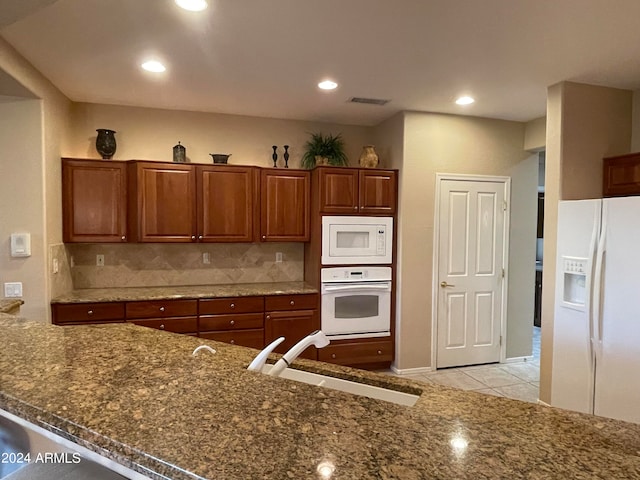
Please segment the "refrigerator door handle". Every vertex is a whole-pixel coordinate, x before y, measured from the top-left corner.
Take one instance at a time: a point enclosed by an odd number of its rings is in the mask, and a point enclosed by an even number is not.
[[[601,356],[602,332],[602,308],[603,269],[606,250],[607,224],[607,207],[603,202],[602,211],[601,232],[596,255],[595,276],[594,280],[593,301],[594,305],[593,312],[593,330],[595,355],[597,363]]]

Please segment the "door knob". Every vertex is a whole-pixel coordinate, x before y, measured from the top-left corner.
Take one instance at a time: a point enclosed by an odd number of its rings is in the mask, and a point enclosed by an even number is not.
[[[440,284],[440,286],[444,288],[449,287],[453,287],[456,285],[450,284],[449,285],[446,281],[442,281]]]

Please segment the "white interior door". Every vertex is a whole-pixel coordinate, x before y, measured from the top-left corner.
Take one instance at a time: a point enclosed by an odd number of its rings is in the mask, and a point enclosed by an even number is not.
[[[436,364],[437,368],[498,362],[500,359],[504,288],[504,267],[506,260],[505,219],[508,213],[505,199],[508,188],[507,180],[501,181],[452,180],[441,178],[439,185],[440,194],[438,220],[437,297],[437,339]]]

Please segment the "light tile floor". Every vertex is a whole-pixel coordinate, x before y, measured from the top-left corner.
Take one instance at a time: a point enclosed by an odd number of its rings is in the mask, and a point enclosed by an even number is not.
[[[401,377],[431,383],[435,383],[486,394],[511,398],[535,403],[538,399],[540,359],[540,327],[533,327],[533,359],[526,362],[495,364],[443,369],[422,374],[410,375],[404,375]]]

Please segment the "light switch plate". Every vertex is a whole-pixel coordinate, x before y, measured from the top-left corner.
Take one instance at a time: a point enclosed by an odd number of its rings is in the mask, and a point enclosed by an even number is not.
[[[22,282],[8,282],[4,284],[4,294],[6,298],[22,297]]]

